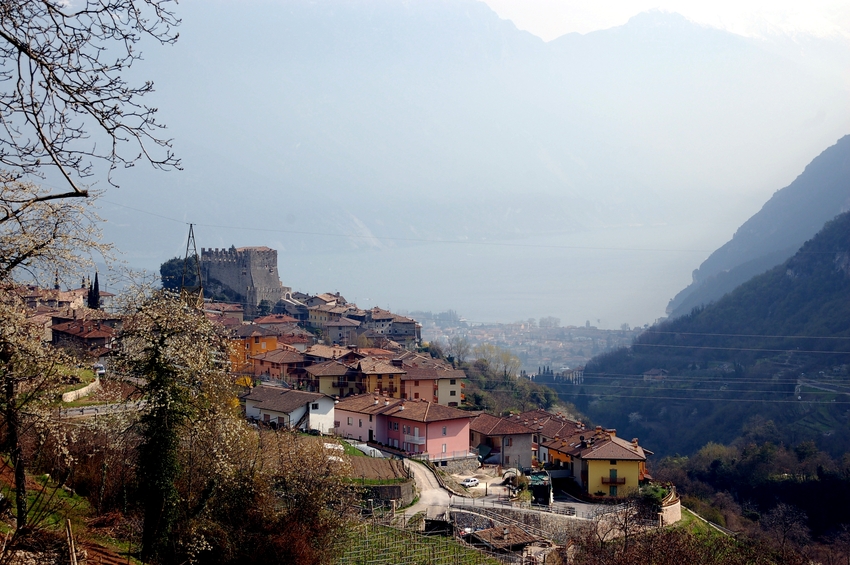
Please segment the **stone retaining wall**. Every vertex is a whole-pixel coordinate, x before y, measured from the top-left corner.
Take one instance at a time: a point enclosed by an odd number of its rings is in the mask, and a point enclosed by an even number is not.
[[[467,458],[461,458],[442,460],[432,460],[431,462],[436,469],[451,474],[469,474],[477,470],[480,465],[477,456],[472,456]]]
[[[85,397],[101,388],[99,379],[96,380],[84,387],[62,394],[62,402],[72,402],[84,397]]]
[[[495,507],[477,508],[473,507],[453,506],[451,512],[477,512],[482,510],[485,515],[498,521],[499,516],[531,527],[548,533],[550,539],[563,543],[576,533],[579,528],[588,524],[586,520],[553,513],[526,511],[518,509]]]
[[[402,507],[410,505],[413,501],[415,497],[415,482],[412,480],[401,483],[386,485],[366,486],[363,493],[363,499],[373,499],[377,502],[385,503],[389,505],[392,500],[401,501],[397,503],[397,507]]]

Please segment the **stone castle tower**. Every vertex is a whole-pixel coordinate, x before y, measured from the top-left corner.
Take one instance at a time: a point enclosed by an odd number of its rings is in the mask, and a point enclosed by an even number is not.
[[[201,271],[205,288],[215,285],[216,282],[236,295],[243,304],[248,315],[256,314],[256,308],[262,300],[267,300],[274,306],[279,300],[291,298],[291,288],[283,286],[279,278],[277,262],[277,251],[267,247],[248,247],[236,248],[232,246],[230,249],[201,249]]]

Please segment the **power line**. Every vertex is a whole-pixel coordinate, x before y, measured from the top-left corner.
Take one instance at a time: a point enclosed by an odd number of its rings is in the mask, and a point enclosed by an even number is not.
[[[708,346],[669,345],[667,344],[650,344],[634,343],[631,347],[650,347],[663,348],[686,349],[716,350],[731,351],[761,352],[774,353],[830,354],[850,354],[850,351],[805,350],[793,349],[774,349],[752,348],[736,348],[730,347]]]
[[[795,335],[776,335],[754,334],[735,334],[713,333],[684,332],[666,331],[648,329],[642,333],[660,334],[663,335],[678,335],[699,336],[720,337],[753,338],[798,339],[796,338],[813,339],[835,339],[850,340],[850,336],[817,336]]]
[[[352,238],[368,240],[393,241],[416,243],[487,246],[529,248],[585,250],[596,251],[628,251],[704,253],[709,253],[713,250],[699,249],[629,248],[623,247],[583,246],[531,244],[500,242],[452,240],[382,236],[355,234],[345,234],[326,232],[294,230],[212,224],[207,224],[199,222],[192,222],[196,226],[217,229],[227,229],[241,231],[249,231],[330,237],[343,238],[347,239]],[[188,225],[190,222],[180,220],[152,212],[106,200],[100,200],[106,203],[181,224]]]

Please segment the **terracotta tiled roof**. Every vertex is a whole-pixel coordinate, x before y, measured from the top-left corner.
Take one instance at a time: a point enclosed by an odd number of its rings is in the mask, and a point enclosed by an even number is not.
[[[384,415],[412,421],[421,422],[425,423],[430,422],[471,418],[470,413],[456,408],[419,400],[408,400],[397,403],[384,412]]]
[[[334,360],[330,360],[306,367],[306,372],[314,376],[339,376],[346,375],[350,370],[350,368],[342,363]]]
[[[305,362],[305,356],[291,348],[288,347],[284,348],[280,348],[257,355],[251,357],[251,359],[259,360],[271,363],[282,364],[292,364]]]
[[[312,346],[305,351],[305,355],[326,359],[337,359],[345,356],[354,351],[352,349],[341,347],[335,347],[317,344]]]
[[[254,319],[254,323],[258,325],[269,324],[296,324],[298,320],[290,316],[283,314],[273,314],[265,316],[259,317]]]
[[[472,421],[470,429],[486,436],[515,435],[528,434],[534,433],[533,430],[519,422],[511,419],[501,418],[488,414],[482,413]]]
[[[270,337],[278,335],[271,330],[254,324],[243,324],[233,330],[233,335],[238,338],[261,337]]]
[[[575,431],[581,429],[581,423],[570,419],[558,414],[553,414],[541,409],[525,412],[515,417],[524,424],[534,429],[542,436],[548,438],[554,438],[555,436],[566,437],[570,436]]]
[[[271,411],[288,414],[305,405],[318,399],[327,396],[323,394],[299,391],[277,387],[271,387],[257,386],[241,397],[247,400],[251,400],[259,403],[258,408]]]
[[[503,550],[530,545],[539,539],[516,526],[510,525],[506,526],[500,526],[474,532],[469,535],[474,538],[496,550]]]
[[[242,323],[238,318],[219,313],[211,312],[205,312],[205,316],[214,324],[230,329],[234,329],[242,325]]]
[[[355,395],[349,396],[339,400],[335,407],[335,410],[341,410],[358,413],[367,414],[381,414],[402,401],[399,399],[391,398],[369,394]]]
[[[327,322],[325,325],[331,327],[329,326],[352,327],[356,327],[360,326],[360,323],[354,320],[347,318],[340,318],[342,319]]]
[[[406,372],[403,368],[394,366],[387,359],[378,357],[366,357],[351,364],[363,374],[403,374]]]
[[[52,331],[72,335],[81,339],[101,339],[114,337],[116,332],[112,327],[95,321],[87,321],[81,320],[52,325]]]
[[[378,348],[360,348],[356,351],[362,354],[365,356],[391,358],[395,355],[395,352],[389,350]]]
[[[572,449],[569,454],[587,460],[646,460],[646,453],[651,453],[639,446],[636,441],[630,442],[604,431],[595,431],[589,430],[583,446],[579,440],[572,438]]]
[[[244,310],[243,306],[239,304],[216,302],[209,302],[204,305],[204,310],[208,311],[219,312],[243,312]]]

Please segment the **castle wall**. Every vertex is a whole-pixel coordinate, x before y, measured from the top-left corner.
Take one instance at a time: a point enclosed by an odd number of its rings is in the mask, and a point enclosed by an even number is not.
[[[279,278],[277,263],[277,251],[266,247],[252,247],[238,248],[232,247],[228,249],[201,249],[201,270],[205,283],[213,278],[241,296],[247,311],[254,313],[257,305],[264,299],[274,304],[291,293],[291,289],[282,285]]]

